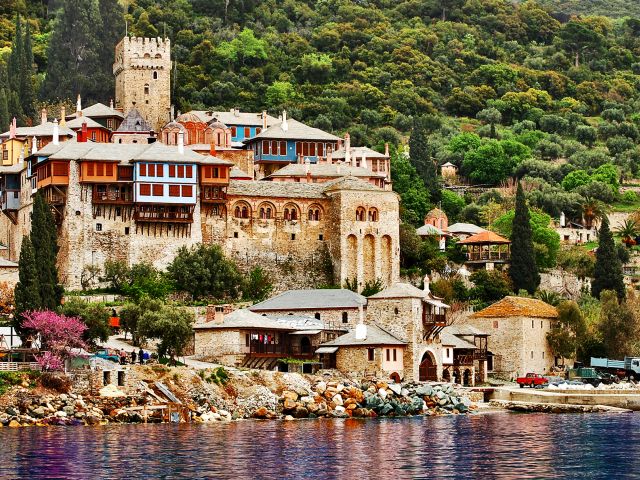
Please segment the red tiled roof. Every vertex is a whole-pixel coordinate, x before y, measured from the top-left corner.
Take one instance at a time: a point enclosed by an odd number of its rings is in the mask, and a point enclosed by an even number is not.
[[[460,244],[507,244],[511,243],[509,240],[493,232],[489,231],[483,231],[467,238],[457,243]]]
[[[511,296],[507,296],[501,300],[480,311],[473,313],[470,318],[495,318],[518,317],[547,318],[558,318],[558,313],[556,308],[538,299]]]

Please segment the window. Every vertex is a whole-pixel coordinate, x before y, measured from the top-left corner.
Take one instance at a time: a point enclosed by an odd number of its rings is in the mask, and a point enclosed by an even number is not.
[[[105,175],[108,176],[113,176],[113,164],[109,163],[108,162],[105,166]]]
[[[534,357],[534,352],[532,351],[530,352],[531,358],[532,360]]]
[[[262,145],[262,153],[263,155],[267,155],[270,154],[270,142],[266,140],[263,140]]]
[[[321,241],[323,241],[323,234],[319,234],[318,236],[318,240]]]
[[[292,233],[291,235],[291,239],[292,241],[296,239],[296,234]]]
[[[397,361],[397,351],[394,347],[393,352],[393,360],[394,362]]]
[[[101,223],[97,223],[95,228],[97,232],[101,232],[102,230],[102,225]]]
[[[316,320],[317,319],[320,320],[321,316],[322,315],[318,312],[316,312],[314,316]]]
[[[260,132],[261,134],[262,128],[258,127],[257,127],[256,130],[256,134],[257,136]]]
[[[244,137],[246,138],[250,138],[251,136],[251,134],[250,127],[245,127],[244,130]]]
[[[540,327],[542,330],[543,326],[543,322],[541,319],[540,323]]]
[[[493,321],[493,328],[495,329],[499,328],[499,324],[497,320],[495,321]]]
[[[169,168],[169,177],[175,177],[176,175],[176,166],[174,165],[170,165]]]
[[[298,156],[302,155],[303,150],[302,143],[303,142],[296,142],[296,156]]]
[[[125,227],[124,231],[125,235],[129,235],[130,233],[130,227]]]
[[[86,169],[87,167],[87,175],[90,176],[94,176],[94,164],[92,163],[88,163]]]
[[[372,222],[377,222],[378,220],[378,213],[376,209],[370,209],[368,213],[368,220]]]
[[[397,315],[399,314],[399,309],[396,307],[394,310],[394,314]]]
[[[178,165],[177,170],[177,176],[180,178],[184,178],[185,174],[184,171],[184,165]]]
[[[362,207],[358,207],[356,211],[356,221],[365,221],[365,209]]]
[[[158,79],[158,73],[159,72],[155,71],[153,73],[153,79],[156,80]]]
[[[385,348],[386,352],[386,361],[389,362],[391,357],[390,351],[391,350],[387,348],[386,350]]]
[[[238,232],[234,232],[234,238],[238,238]]]
[[[169,185],[169,196],[172,197],[179,197],[180,195],[180,186],[178,185]]]
[[[97,163],[96,166],[96,176],[104,176],[104,164],[100,163]]]
[[[145,164],[140,164],[139,167],[139,172],[141,176],[147,176],[147,165]]]
[[[191,197],[193,192],[192,187],[191,185],[183,185],[182,188],[182,197]]]
[[[149,86],[147,83],[144,87],[144,93],[145,95],[149,95]]]
[[[342,323],[348,323],[348,312],[342,312]]]
[[[287,146],[286,141],[280,141],[280,150],[279,155],[282,156],[286,156],[287,152]]]
[[[161,177],[164,176],[164,165],[160,164],[158,164],[154,167],[156,167],[156,175],[157,177]]]
[[[58,163],[54,163],[53,166],[53,175],[56,176],[67,176],[68,173],[67,164]]]
[[[375,359],[375,349],[373,348],[368,348],[367,351],[368,361],[374,361]]]
[[[151,194],[151,184],[141,184],[139,188],[141,197],[142,196],[150,196]]]
[[[192,172],[192,166],[190,165],[185,166],[186,178],[192,178],[193,173]]]
[[[534,328],[534,320],[531,321],[532,329]]]
[[[236,137],[237,135],[237,130],[235,126],[233,126],[232,125],[231,130],[232,137]]]
[[[164,185],[162,184],[153,184],[152,188],[153,192],[153,196],[163,196],[164,190]]]
[[[274,155],[278,155],[278,141],[274,140],[270,142],[271,144],[271,154]]]
[[[318,143],[317,146],[317,152],[318,156],[324,156],[324,144],[320,143]]]
[[[542,359],[546,358],[545,357],[545,353],[543,350],[542,355]]]
[[[121,216],[121,211],[122,211],[121,207],[116,207],[115,212],[116,216]]]
[[[107,128],[112,130],[113,128],[113,119],[107,119]]]

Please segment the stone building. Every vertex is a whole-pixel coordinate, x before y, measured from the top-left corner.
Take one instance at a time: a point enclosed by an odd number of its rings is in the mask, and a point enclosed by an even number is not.
[[[142,38],[125,36],[115,47],[115,60],[113,66],[113,72],[115,76],[115,108],[127,112],[133,108],[138,110],[154,131],[158,132],[170,119],[170,79],[172,67],[170,52],[170,40],[166,38]]]
[[[311,289],[307,290],[289,290],[250,307],[248,309],[258,314],[276,315],[287,315],[308,316],[342,328],[354,328],[360,319],[360,308],[366,306],[367,300],[364,296],[346,289]]]
[[[471,315],[464,323],[489,334],[487,346],[488,370],[512,379],[530,372],[542,374],[547,374],[556,363],[553,353],[550,348],[546,337],[558,315],[556,308],[538,299],[508,296],[501,300]]]

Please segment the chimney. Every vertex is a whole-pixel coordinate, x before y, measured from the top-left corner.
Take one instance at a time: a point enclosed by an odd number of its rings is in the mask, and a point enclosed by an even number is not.
[[[43,108],[41,111],[41,125],[43,125],[47,123],[47,112],[46,108]]]
[[[66,126],[66,107],[63,105],[62,104],[60,111],[60,116],[61,118],[59,124],[61,126]]]
[[[37,138],[34,136],[32,139],[32,152],[30,153],[34,154],[37,153],[38,149],[37,142]],[[58,143],[53,143],[56,144]]]
[[[211,156],[216,156],[216,146],[214,142],[211,142],[210,145],[210,152],[209,152]]]
[[[88,135],[87,128],[87,123],[85,122],[82,123],[81,131],[81,135],[78,136],[78,142],[87,142]]]
[[[10,134],[9,138],[12,139],[16,138],[17,122],[16,117],[13,117],[10,127]]]
[[[367,167],[368,169],[366,155],[364,150],[360,153],[362,153],[361,158],[361,167],[366,169]]]
[[[349,133],[345,133],[344,145],[345,155],[344,160],[346,164],[350,164],[351,163],[350,154],[351,154],[350,147],[351,149],[350,141],[350,137]]]
[[[364,323],[364,315],[363,306],[361,303],[358,308],[359,308],[359,320],[356,326],[355,331],[355,340],[366,340],[367,336],[367,327]]]
[[[76,112],[76,116],[82,116],[81,96],[79,93],[77,97]]]
[[[173,105],[171,105],[170,110],[170,121],[176,120],[175,119],[175,106]]]
[[[238,108],[234,108],[233,112],[234,114],[234,116],[239,117],[239,110]]]
[[[282,115],[282,120],[281,127],[284,132],[288,131],[288,126],[286,110],[283,110]]]
[[[262,126],[263,130],[266,130],[268,128],[267,121],[267,112],[268,111],[264,110],[262,112]]]
[[[114,108],[114,103],[112,97],[110,100],[109,108],[113,110]]]
[[[57,119],[54,119],[53,126],[53,135],[52,142],[55,146],[59,144],[59,127]]]
[[[184,155],[184,132],[182,131],[181,130],[178,134],[178,152],[180,155]]]
[[[428,275],[425,275],[424,280],[424,287],[423,289],[425,293],[427,296],[431,294],[430,289],[430,279]]]
[[[386,157],[389,157],[389,143],[385,143],[385,149],[384,153]]]
[[[208,305],[206,308],[206,323],[210,323],[223,324],[224,322],[225,310],[225,306],[215,305]]]
[[[564,228],[566,225],[566,217],[564,212],[561,212],[560,217],[560,227]]]

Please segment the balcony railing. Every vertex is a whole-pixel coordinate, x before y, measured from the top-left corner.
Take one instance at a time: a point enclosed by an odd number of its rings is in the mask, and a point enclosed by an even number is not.
[[[221,190],[215,190],[211,189],[203,188],[200,195],[201,201],[206,202],[213,202],[218,203],[226,201],[226,192]]]
[[[467,252],[467,261],[508,261],[510,258],[510,253],[508,252],[487,251],[483,251],[479,252]]]
[[[157,210],[153,211],[141,210],[136,210],[134,213],[134,218],[136,221],[147,222],[166,222],[187,223],[191,223],[193,220],[193,211],[161,211]]]
[[[424,323],[425,325],[446,326],[446,315],[444,314],[425,314],[424,319]]]
[[[127,192],[110,190],[104,191],[95,191],[94,189],[92,196],[93,203],[106,204],[129,204],[133,202],[133,197],[132,192]]]

